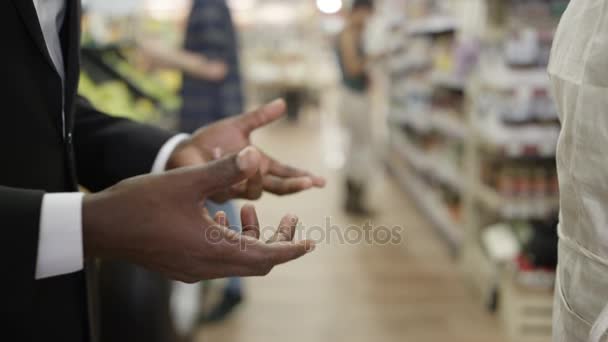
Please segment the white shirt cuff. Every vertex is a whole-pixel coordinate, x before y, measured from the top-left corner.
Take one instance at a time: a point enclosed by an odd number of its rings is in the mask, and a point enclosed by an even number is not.
[[[35,279],[38,280],[72,273],[82,270],[84,266],[84,261],[82,227],[82,204],[84,193],[56,193],[54,194],[47,194],[43,196],[39,230],[38,252]],[[190,137],[188,134],[178,134],[170,139],[162,146],[153,164],[152,173],[160,173],[165,171],[168,160],[175,149],[179,144]]]
[[[178,134],[170,139],[163,145],[158,154],[155,160],[152,168],[151,173],[155,174],[165,172],[168,161],[176,147],[182,142],[191,136],[187,134]]]
[[[58,193],[54,194],[47,194],[43,196],[39,230],[38,250],[35,279],[42,279],[76,272],[82,270],[84,265],[82,227],[82,202],[84,194],[80,193]]]

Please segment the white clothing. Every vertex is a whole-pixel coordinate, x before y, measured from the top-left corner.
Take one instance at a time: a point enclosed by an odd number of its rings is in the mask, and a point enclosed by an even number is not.
[[[557,164],[560,186],[559,264],[554,313],[554,342],[593,342],[604,341],[608,315],[602,312],[608,300],[608,0],[572,0],[560,23],[555,39],[549,69],[562,126],[557,152]]]

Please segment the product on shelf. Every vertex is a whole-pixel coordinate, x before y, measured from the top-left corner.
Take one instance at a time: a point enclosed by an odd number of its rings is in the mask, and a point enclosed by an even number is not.
[[[501,222],[487,227],[482,230],[482,244],[489,258],[499,264],[511,264],[515,277],[515,282],[524,288],[533,289],[552,289],[555,281],[555,270],[557,266],[557,222],[554,217],[544,220]]]
[[[87,74],[88,73],[82,71],[79,86],[79,94],[86,98],[98,109],[110,114],[125,117],[142,122],[154,122],[158,120],[160,115],[157,108],[149,99],[135,97],[124,83],[117,80],[104,82],[100,84],[95,84]]]
[[[541,159],[533,158],[531,159],[511,159],[487,160],[482,166],[482,179],[485,184],[491,188],[496,190],[499,194],[507,198],[525,198],[530,199],[556,197],[558,189],[555,186],[556,179],[555,162],[550,159]]]

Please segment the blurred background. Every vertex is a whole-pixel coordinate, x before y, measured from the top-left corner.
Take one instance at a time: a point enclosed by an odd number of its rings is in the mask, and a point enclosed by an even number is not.
[[[79,92],[104,111],[173,130],[190,131],[201,125],[247,110],[281,96],[289,105],[287,118],[255,134],[254,144],[285,161],[318,172],[329,180],[328,188],[281,199],[268,195],[256,204],[263,225],[275,226],[287,211],[299,215],[303,233],[316,226],[356,235],[366,226],[398,228],[398,237],[390,241],[345,241],[320,237],[317,252],[260,278],[209,281],[199,286],[174,283],[131,265],[116,265],[108,270],[102,282],[102,314],[103,340],[190,341],[412,341],[521,342],[550,341],[552,296],[557,255],[558,184],[554,161],[559,125],[546,71],[554,30],[569,0],[375,0],[371,11],[365,0],[353,8],[353,0],[83,0],[82,72]]]

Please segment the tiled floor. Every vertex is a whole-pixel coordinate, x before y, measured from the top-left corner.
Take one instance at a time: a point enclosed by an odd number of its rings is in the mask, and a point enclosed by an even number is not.
[[[203,327],[197,337],[197,341],[245,342],[298,341],[392,341],[433,342],[437,341],[464,342],[504,342],[496,318],[485,313],[482,307],[472,296],[462,278],[457,265],[426,221],[417,211],[413,204],[390,178],[379,172],[374,183],[372,201],[379,214],[371,221],[374,227],[399,225],[404,228],[403,241],[400,245],[339,244],[337,240],[319,245],[316,252],[293,263],[276,268],[267,278],[246,279],[246,301],[230,320],[217,325]],[[257,205],[263,225],[276,225],[283,214],[290,212],[297,213],[305,227],[323,226],[328,218],[343,231],[350,225],[363,223],[346,217],[341,210],[341,181],[338,172],[324,166],[325,157],[335,150],[335,146],[321,146],[322,134],[317,120],[311,117],[295,127],[280,123],[256,136],[256,144],[266,151],[295,164],[313,169],[329,178],[329,188],[286,198],[267,196]]]

